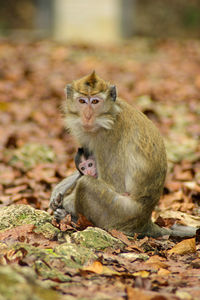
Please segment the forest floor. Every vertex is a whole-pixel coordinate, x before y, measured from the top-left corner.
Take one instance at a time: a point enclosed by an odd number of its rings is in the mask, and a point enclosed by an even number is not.
[[[135,105],[147,115],[158,127],[165,140],[168,156],[168,172],[163,195],[158,206],[153,214],[153,218],[162,226],[170,226],[175,223],[200,227],[200,142],[200,42],[193,40],[184,41],[135,39],[122,45],[114,46],[94,46],[86,44],[72,45],[59,44],[48,41],[22,43],[6,41],[0,41],[0,206],[4,207],[13,204],[25,204],[50,213],[49,200],[53,187],[74,170],[74,155],[78,146],[65,130],[61,107],[65,98],[64,89],[66,84],[94,70],[104,79],[116,84],[119,96],[125,99],[130,105]],[[130,242],[125,236],[115,231],[114,236],[124,241],[125,249],[98,251],[98,259],[87,272],[77,270],[75,281],[79,275],[79,288],[69,287],[60,291],[66,299],[200,299],[200,246],[199,237],[181,242],[177,240],[147,238]],[[127,258],[122,261],[123,253],[147,254],[150,260]],[[106,274],[103,267],[109,267],[114,271]],[[3,236],[0,241],[7,242],[8,237]],[[14,241],[20,240],[15,234]],[[71,275],[73,283],[74,270]],[[7,260],[5,264],[13,264]]]

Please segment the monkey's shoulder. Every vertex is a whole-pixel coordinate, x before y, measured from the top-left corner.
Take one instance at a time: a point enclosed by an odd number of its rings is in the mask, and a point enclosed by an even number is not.
[[[123,100],[122,99],[118,99],[118,104],[120,108],[120,112],[121,117],[123,120],[123,122],[130,122],[130,123],[135,125],[138,124],[143,127],[150,127],[153,131],[155,128],[155,126],[151,120],[142,112],[133,104],[134,105],[131,105]]]
[[[126,152],[130,153],[129,158],[125,158],[127,162],[130,158],[130,165],[134,164],[135,161],[147,164],[148,161],[151,166],[151,160],[153,163],[156,161],[160,163],[166,164],[166,153],[164,144],[163,139],[157,127],[153,123],[153,122],[134,106],[127,103],[122,100],[119,100],[121,111],[118,117],[119,118],[117,126],[121,129],[121,137],[120,141],[122,153]],[[126,124],[126,126],[120,126],[121,123]]]
[[[158,139],[162,140],[162,138],[158,129],[150,119],[133,105],[131,105],[120,99],[118,101],[120,109],[120,114],[119,112],[116,126],[120,127],[122,131],[124,129],[123,136],[125,135],[124,134],[130,136],[128,137],[134,136],[134,138],[138,138],[139,140],[149,142],[149,139],[153,140]],[[122,122],[124,126],[120,126]]]

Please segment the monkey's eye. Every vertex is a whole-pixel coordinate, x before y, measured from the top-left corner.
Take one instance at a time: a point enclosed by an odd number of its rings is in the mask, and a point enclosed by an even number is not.
[[[85,169],[85,167],[81,167],[81,170],[84,171]]]
[[[96,104],[99,103],[99,100],[95,98],[95,100],[94,98],[91,102],[92,104]]]
[[[80,98],[79,101],[79,103],[83,104],[87,102],[86,101],[84,98]]]
[[[89,162],[88,167],[92,167],[93,165],[94,164],[90,163]]]

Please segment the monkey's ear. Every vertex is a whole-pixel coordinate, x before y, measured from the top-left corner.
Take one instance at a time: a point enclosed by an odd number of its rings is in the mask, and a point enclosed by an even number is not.
[[[111,85],[109,88],[109,92],[110,96],[111,97],[113,101],[115,101],[117,97],[117,93],[116,86],[115,85]]]
[[[72,88],[71,84],[67,84],[66,89],[65,87],[65,91],[68,99],[69,98],[72,96]]]

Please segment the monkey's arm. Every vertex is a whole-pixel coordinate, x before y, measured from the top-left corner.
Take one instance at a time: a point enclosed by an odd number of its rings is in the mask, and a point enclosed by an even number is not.
[[[77,182],[77,181],[81,176],[81,174],[77,171],[71,175],[60,182],[54,189],[51,195],[50,201],[50,205],[51,209],[55,211],[56,210],[61,207],[62,207],[62,203],[64,196],[69,190],[74,188]]]

